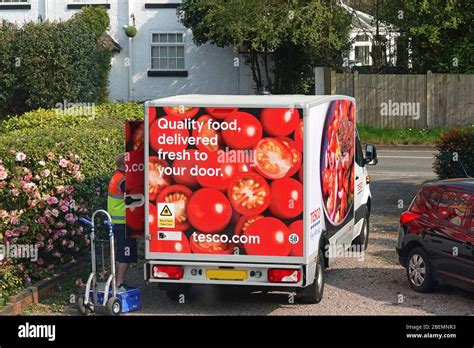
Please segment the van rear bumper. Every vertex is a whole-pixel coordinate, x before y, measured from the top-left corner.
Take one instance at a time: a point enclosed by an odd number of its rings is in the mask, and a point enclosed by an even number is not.
[[[286,287],[306,287],[306,265],[270,264],[230,263],[208,262],[193,262],[160,260],[150,260],[144,264],[144,279],[149,282],[181,284],[205,284],[228,285],[255,286]],[[297,270],[301,272],[301,277],[299,281],[295,282],[280,282],[276,283],[268,281],[267,275],[269,269],[286,269]],[[182,279],[172,279],[158,278],[154,277],[152,270],[154,265],[173,266],[182,266],[184,271]],[[209,277],[209,271],[217,271],[215,270],[242,271],[246,274],[245,279],[214,279]]]

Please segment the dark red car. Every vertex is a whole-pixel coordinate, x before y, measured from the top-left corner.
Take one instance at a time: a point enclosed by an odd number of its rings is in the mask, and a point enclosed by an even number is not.
[[[430,292],[437,283],[445,283],[474,291],[474,179],[452,179],[423,185],[408,210],[401,215],[397,249],[400,263],[407,271],[407,276],[411,287],[418,292]]]

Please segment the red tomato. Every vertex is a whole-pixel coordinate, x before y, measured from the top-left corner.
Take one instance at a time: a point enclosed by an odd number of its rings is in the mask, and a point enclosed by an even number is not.
[[[158,126],[158,121],[164,118],[170,121],[180,121],[177,117],[166,116],[153,122],[150,127],[150,137],[149,141],[151,146],[153,150],[157,151],[161,148],[163,152],[179,152],[183,150],[187,147],[187,144],[179,144],[174,142],[174,137],[171,144],[167,143],[161,144],[158,142],[160,137],[165,138],[172,137],[176,134],[183,138],[189,138],[189,133],[187,129],[173,129],[169,128],[163,129]]]
[[[251,149],[261,138],[263,133],[261,124],[257,118],[250,114],[245,112],[234,112],[226,117],[225,122],[229,123],[236,121],[237,123],[237,130],[223,130],[222,135],[227,146],[233,149]]]
[[[135,129],[131,135],[130,140],[127,144],[129,145],[127,148],[134,151],[143,151],[144,145],[144,140],[145,134],[144,127],[144,123],[140,123]]]
[[[291,178],[285,178],[276,180],[271,183],[271,196],[269,208],[270,212],[275,216],[279,218],[286,219],[294,218],[301,214],[303,210],[303,188],[300,182]]]
[[[239,213],[246,216],[259,214],[266,210],[270,201],[270,188],[265,179],[256,173],[250,172],[240,173],[231,180],[227,194],[234,209]]]
[[[191,253],[191,248],[187,237],[183,232],[179,232],[181,235],[181,240],[159,240],[157,236],[150,241],[150,249],[152,252],[173,253]]]
[[[286,136],[293,132],[298,125],[300,117],[298,109],[294,108],[291,109],[287,108],[267,108],[262,110],[260,116],[264,131],[270,135],[276,137]]]
[[[157,199],[157,203],[173,203],[175,210],[175,226],[174,230],[184,231],[190,227],[188,220],[186,211],[186,207],[193,192],[188,188],[182,185],[171,185],[163,189],[159,194]]]
[[[191,235],[190,240],[191,249],[193,253],[202,254],[232,254],[234,250],[234,245],[231,243],[224,243],[220,241],[209,240],[199,241],[199,238],[206,238],[208,235],[195,232]],[[215,234],[216,238],[220,235]]]
[[[149,203],[149,233],[153,236],[155,236],[158,230],[158,229],[157,209],[154,203]]]
[[[132,230],[136,232],[139,232],[144,231],[145,225],[145,209],[144,205],[143,205],[139,207],[127,208],[126,211],[126,226]],[[143,192],[135,191],[131,191],[130,194],[138,194]]]
[[[223,147],[223,143],[222,138],[219,132],[215,130],[209,125],[208,121],[214,122],[214,119],[208,115],[202,115],[196,121],[203,125],[200,133],[198,128],[193,129],[192,134],[194,138],[199,139],[207,139],[204,141],[210,142],[210,141],[214,142],[217,136],[217,144],[210,144],[206,145],[199,142],[196,146],[199,150],[207,152],[215,152]]]
[[[183,170],[182,175],[177,175],[173,174],[173,178],[176,183],[190,187],[193,187],[199,184],[196,176],[191,176],[191,168],[197,165],[200,165],[200,161],[195,159],[197,158],[195,156],[198,150],[194,149],[188,149],[184,151],[189,154],[189,159],[174,160],[172,167],[173,167],[173,173],[177,173],[176,168],[182,168]]]
[[[293,168],[293,154],[289,147],[287,146],[281,141],[275,138],[264,138],[258,142],[254,149],[255,155],[255,170],[265,177],[272,180],[285,177]]]
[[[250,225],[256,221],[263,218],[265,216],[261,215],[251,215],[249,216],[241,216],[237,222],[234,230],[234,234],[236,235],[240,235],[247,230]]]
[[[301,119],[297,128],[296,128],[294,133],[295,147],[302,152],[303,150],[303,120]]]
[[[140,190],[142,194],[144,190],[144,155],[143,151],[131,151],[126,154],[125,159],[126,191],[128,192]]]
[[[290,257],[291,256],[302,256],[303,254],[303,220],[298,220],[294,222],[289,226],[290,235],[295,233],[298,237],[298,242],[294,244],[291,245]]]
[[[157,115],[157,111],[155,107],[149,107],[148,112],[148,123],[149,125],[155,120]]]
[[[302,165],[299,170],[298,173],[298,177],[301,183],[304,183],[303,178],[304,169],[303,171],[303,165]]]
[[[163,108],[166,114],[170,116],[176,117],[182,119],[186,119],[194,117],[199,111],[199,108],[188,107],[182,106],[178,106],[176,107],[165,107]]]
[[[206,161],[202,161],[200,167],[208,169],[213,169],[215,170],[220,169],[220,175],[201,175],[197,177],[199,184],[204,187],[208,187],[213,188],[226,192],[232,179],[239,171],[239,165],[234,163],[219,163],[217,153],[209,153],[209,157]]]
[[[228,224],[232,216],[232,208],[226,196],[221,192],[216,189],[210,188],[204,188],[197,191],[193,194],[188,202],[187,209],[187,214],[190,224],[197,230],[206,233],[217,233],[223,230]]]
[[[288,239],[290,234],[287,226],[281,221],[273,217],[265,217],[256,221],[247,228],[247,229],[242,235],[247,237],[248,242],[244,244],[244,249],[248,255],[282,256],[288,256],[291,250],[291,246]]]
[[[301,166],[302,162],[302,156],[301,151],[300,151],[296,148],[295,143],[292,139],[285,137],[279,139],[290,149],[292,156],[292,167],[288,172],[286,176],[286,177],[290,177],[297,173]]]
[[[159,172],[161,168],[170,167],[166,161],[158,159],[157,157],[149,157],[149,167],[148,165],[149,173],[148,179],[149,183],[149,199],[152,201],[156,200],[159,193],[163,188],[171,184],[171,176]]]
[[[233,108],[227,107],[229,108],[205,108],[205,111],[212,116],[218,119],[224,120],[222,119],[224,119],[233,112],[237,111],[239,109],[237,108]]]

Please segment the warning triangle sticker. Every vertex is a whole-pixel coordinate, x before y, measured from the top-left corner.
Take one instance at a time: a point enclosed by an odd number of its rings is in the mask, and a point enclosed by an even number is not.
[[[168,206],[166,204],[160,213],[160,216],[171,217],[173,216]]]

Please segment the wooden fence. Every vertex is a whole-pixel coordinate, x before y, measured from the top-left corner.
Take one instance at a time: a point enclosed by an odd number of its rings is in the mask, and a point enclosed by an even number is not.
[[[474,74],[436,74],[429,72],[425,75],[403,74],[404,75],[384,74],[336,73],[332,71],[325,77],[326,85],[326,93],[350,95],[357,99],[358,122],[362,124],[377,127],[432,128],[474,125]]]

